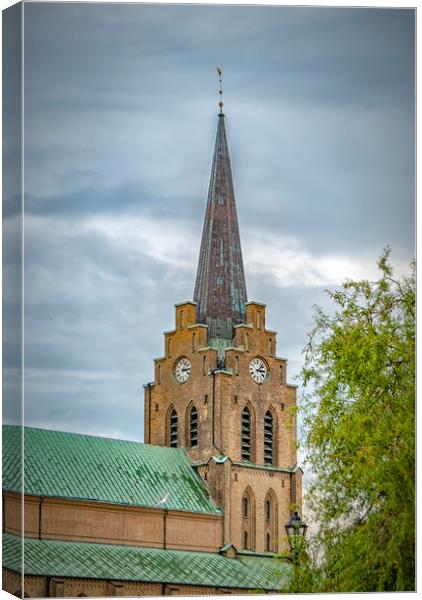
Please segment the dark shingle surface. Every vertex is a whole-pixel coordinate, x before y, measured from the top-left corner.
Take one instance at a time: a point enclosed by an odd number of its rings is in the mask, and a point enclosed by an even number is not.
[[[169,550],[100,544],[31,539],[25,538],[25,575],[38,575],[153,582],[238,588],[262,590],[284,590],[291,575],[291,566],[272,558],[226,558],[220,555],[211,553]],[[21,566],[20,555],[21,539],[17,536],[3,533],[3,566],[19,573]]]
[[[117,504],[152,507],[169,492],[164,508],[176,510],[221,514],[221,509],[217,508],[209,498],[207,488],[192,467],[189,457],[183,450],[147,445],[142,443],[25,427],[24,432],[24,444],[25,468],[24,477],[25,493],[30,495],[63,498],[72,498]],[[21,492],[20,468],[21,462],[21,427],[5,425],[3,429],[3,490]]]

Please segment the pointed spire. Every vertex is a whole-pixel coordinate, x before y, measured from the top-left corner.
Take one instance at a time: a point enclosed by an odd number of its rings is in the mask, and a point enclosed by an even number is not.
[[[208,339],[217,338],[231,340],[234,334],[233,326],[245,321],[245,304],[247,300],[239,231],[230,161],[221,102],[209,189],[193,300],[197,303],[197,322],[208,324]]]

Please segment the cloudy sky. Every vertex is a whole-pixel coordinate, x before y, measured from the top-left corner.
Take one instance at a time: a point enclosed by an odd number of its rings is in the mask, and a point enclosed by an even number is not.
[[[163,354],[163,331],[173,328],[174,303],[192,298],[217,119],[217,64],[224,68],[225,109],[249,298],[268,304],[268,328],[278,330],[278,354],[289,359],[289,381],[298,374],[315,303],[330,307],[323,289],[337,287],[344,278],[376,277],[376,260],[387,243],[393,248],[393,262],[402,274],[414,253],[414,15],[411,10],[328,8],[48,4],[25,4],[25,420],[27,425],[143,440],[143,384],[153,379],[153,358]],[[13,339],[13,295],[5,292],[4,422],[17,422],[16,343]],[[4,231],[12,231],[17,222],[13,193],[7,195],[4,207]],[[16,253],[7,248],[4,254],[6,274],[16,265]]]

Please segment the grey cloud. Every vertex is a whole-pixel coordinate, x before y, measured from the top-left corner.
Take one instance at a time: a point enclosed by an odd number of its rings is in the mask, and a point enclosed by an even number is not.
[[[152,358],[162,354],[161,331],[171,328],[173,319],[172,299],[178,300],[185,284],[190,285],[190,278],[181,270],[161,263],[139,251],[127,257],[126,251],[100,234],[85,233],[71,227],[55,231],[54,225],[61,222],[60,218],[27,223],[25,288],[32,292],[25,297],[25,388],[26,392],[25,413],[27,422],[37,426],[47,423],[55,427],[142,439],[142,385],[153,378]],[[166,287],[169,296],[162,296],[162,286]]]
[[[142,384],[153,378],[152,358],[162,353],[162,331],[173,327],[173,303],[191,298],[216,126],[216,65],[224,67],[225,109],[243,247],[247,249],[249,234],[291,236],[312,255],[358,256],[374,262],[383,246],[391,244],[396,255],[407,260],[414,254],[414,11],[374,9],[128,5],[30,3],[25,6],[26,55],[25,60],[26,320],[27,422],[34,425],[142,439]],[[245,264],[249,298],[268,303],[268,326],[279,331],[279,353],[288,358],[291,378],[300,371],[301,353],[312,318],[312,303],[328,305],[322,288],[280,287],[265,274],[252,273]],[[150,217],[154,223],[188,233],[198,244],[192,249],[191,264],[161,261],[145,248],[130,249],[100,232],[83,229],[86,219],[116,218]],[[8,397],[14,397],[12,372],[18,352],[10,343]],[[4,218],[11,222],[16,211],[12,191],[5,198]],[[16,269],[18,256],[8,253],[5,268]],[[7,408],[5,417],[14,420],[14,407]]]
[[[91,99],[96,110],[103,105],[115,108],[122,102],[143,109],[135,102],[160,94],[163,101],[173,97],[179,102],[193,93],[197,99],[210,77],[203,67],[218,58],[225,56],[228,72],[233,74],[233,90],[252,91],[254,84],[266,98],[282,91],[303,103],[310,93],[314,102],[336,103],[340,100],[350,103],[355,99],[389,102],[392,94],[408,98],[408,87],[412,85],[414,32],[412,11],[391,11],[371,9],[306,9],[259,7],[202,7],[82,6],[77,10],[57,6],[52,9],[29,6],[27,35],[30,44],[36,47],[37,53],[27,55],[37,68],[30,70],[28,84],[36,99],[50,96],[65,103],[69,98],[73,104]],[[50,81],[50,86],[41,87],[39,78]],[[45,28],[45,23],[53,20],[56,26]],[[50,75],[52,69],[56,76],[55,82]]]

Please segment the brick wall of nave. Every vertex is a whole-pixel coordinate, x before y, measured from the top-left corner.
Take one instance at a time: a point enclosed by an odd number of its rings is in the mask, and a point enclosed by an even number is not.
[[[223,543],[223,516],[217,515],[166,510],[158,508],[146,508],[49,498],[25,497],[25,533],[26,537],[101,543],[130,545],[161,548],[216,552]],[[5,492],[3,496],[4,510],[4,518],[3,527],[5,532],[19,535],[21,531],[21,498],[19,494]]]
[[[56,597],[113,597],[118,596],[122,597],[147,596],[180,595],[184,596],[197,595],[241,594],[252,593],[256,591],[234,588],[219,588],[211,586],[196,586],[190,585],[124,581],[115,581],[100,579],[67,578],[38,576],[25,576],[24,586],[26,596],[35,598]],[[21,577],[16,573],[8,569],[3,569],[3,589],[16,596],[22,589]]]

